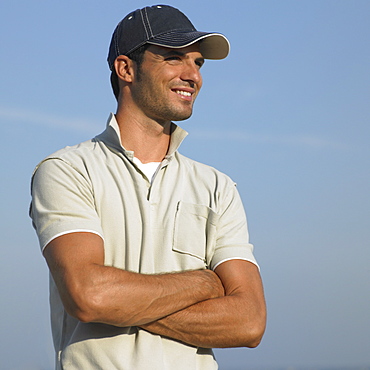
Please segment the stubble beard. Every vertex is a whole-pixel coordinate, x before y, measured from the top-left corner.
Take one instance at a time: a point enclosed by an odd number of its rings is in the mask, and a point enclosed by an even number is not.
[[[138,83],[137,88],[133,92],[133,97],[142,110],[146,112],[147,116],[161,123],[164,123],[174,121],[182,121],[191,117],[193,109],[193,102],[184,101],[182,103],[186,109],[182,109],[164,100],[165,98],[156,96],[156,89],[151,79],[146,77],[139,67],[137,73],[137,81]]]

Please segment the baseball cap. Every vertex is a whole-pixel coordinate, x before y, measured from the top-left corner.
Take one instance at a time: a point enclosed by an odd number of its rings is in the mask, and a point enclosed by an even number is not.
[[[205,59],[223,59],[228,55],[230,46],[226,37],[220,33],[197,31],[188,18],[179,10],[173,7],[166,5],[155,5],[145,7],[128,14],[117,26],[113,34],[109,50],[108,59],[109,68],[112,69],[115,59],[120,55],[127,55],[143,45],[147,43],[172,48],[180,48],[189,46],[201,40],[200,51]]]

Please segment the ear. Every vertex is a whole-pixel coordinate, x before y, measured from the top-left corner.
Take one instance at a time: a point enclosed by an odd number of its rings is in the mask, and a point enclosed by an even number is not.
[[[128,83],[132,82],[133,81],[135,69],[134,68],[134,63],[131,59],[124,55],[119,55],[116,59],[114,63],[114,67],[116,71],[117,75],[119,79]]]

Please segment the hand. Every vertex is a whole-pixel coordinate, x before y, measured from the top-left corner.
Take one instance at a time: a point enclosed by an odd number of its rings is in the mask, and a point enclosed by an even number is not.
[[[212,270],[207,269],[201,271],[204,272],[208,282],[209,286],[209,287],[213,293],[211,297],[212,298],[217,298],[225,296],[225,292],[224,287],[220,279],[217,274],[212,271]]]

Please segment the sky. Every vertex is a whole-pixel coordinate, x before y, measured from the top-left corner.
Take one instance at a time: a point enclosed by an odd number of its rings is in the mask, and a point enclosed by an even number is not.
[[[368,142],[370,137],[370,2],[366,0],[235,0],[223,1],[173,0],[167,3],[182,10],[199,30],[221,32],[229,38],[232,47],[229,57],[221,61],[207,61],[202,69],[204,83],[192,117],[180,125],[190,133],[180,149],[182,154],[215,167],[229,175],[237,184],[247,213],[250,235],[261,270],[268,309],[268,323],[263,341],[257,349],[238,348],[215,351],[221,370],[370,369],[370,224],[370,151]],[[30,177],[36,164],[57,149],[84,141],[103,131],[107,117],[117,107],[110,86],[106,56],[112,32],[118,22],[131,10],[151,4],[140,0],[71,1],[14,0],[1,2],[0,9],[0,118],[2,143],[0,208],[2,243],[0,250],[0,368],[6,370],[48,370],[53,368],[53,352],[49,321],[48,292],[48,271],[28,215],[30,196]]]

